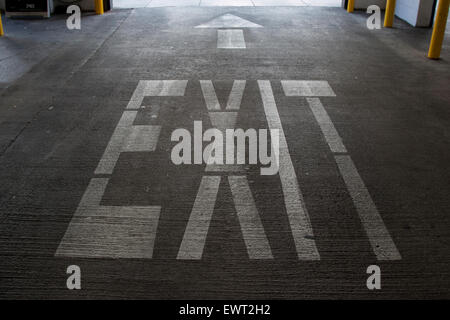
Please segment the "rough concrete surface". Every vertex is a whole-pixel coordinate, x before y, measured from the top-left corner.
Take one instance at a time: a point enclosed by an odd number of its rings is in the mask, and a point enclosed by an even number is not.
[[[81,31],[66,31],[64,15],[45,21],[6,20],[7,37],[0,39],[1,65],[9,57],[23,56],[24,62],[17,61],[18,79],[13,65],[5,66],[0,101],[0,298],[84,298],[217,299],[267,298],[271,299],[352,298],[373,299],[450,297],[450,165],[450,39],[447,33],[440,61],[427,60],[426,55],[431,29],[415,29],[397,19],[395,29],[367,30],[365,13],[349,14],[341,8],[307,7],[193,7],[185,8],[151,8],[115,10],[102,16],[83,15]],[[183,127],[193,132],[194,120],[202,121],[206,130],[215,121],[205,102],[200,80],[212,80],[219,103],[225,107],[234,80],[247,80],[240,107],[236,109],[236,127],[261,129],[281,124],[292,164],[283,162],[279,175],[261,176],[258,164],[237,168],[247,178],[227,178],[229,173],[208,171],[205,165],[174,165],[170,159],[172,130]],[[213,211],[201,259],[177,259],[193,208]],[[227,13],[262,26],[262,28],[242,28],[246,48],[218,48],[217,28],[194,28]],[[140,80],[188,80],[168,88],[165,95],[160,89],[146,96],[125,114],[132,120],[125,125],[124,115]],[[120,151],[111,175],[94,173],[112,137],[126,131],[132,132]],[[304,204],[314,234],[309,234],[306,221],[301,222],[302,237],[296,238],[291,229],[297,201]],[[74,263],[82,269],[82,291],[66,289],[66,268]],[[371,291],[366,288],[367,266],[377,264],[382,272],[382,290]],[[402,259],[379,259],[386,242],[377,242],[386,230]],[[281,80],[322,81],[319,88],[294,87],[288,96]],[[335,153],[329,146],[342,140],[346,153]],[[301,95],[304,90],[321,93],[318,101]],[[159,139],[153,149],[146,142],[157,130]],[[383,231],[372,217],[374,207],[382,219]],[[196,197],[204,176],[205,186],[206,198]],[[299,260],[298,244],[310,254]],[[211,209],[210,203],[219,179],[217,198]],[[89,185],[93,187],[90,199],[83,197]],[[302,197],[293,192],[296,181]],[[262,257],[250,260],[249,252]],[[229,45],[236,40],[230,31]],[[270,248],[264,244],[263,229]],[[277,109],[272,104],[270,86]],[[273,112],[278,110],[279,124]],[[198,226],[195,237],[202,232]]]

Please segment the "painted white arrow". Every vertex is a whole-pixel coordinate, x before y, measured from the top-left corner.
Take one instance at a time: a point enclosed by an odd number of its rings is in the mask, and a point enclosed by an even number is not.
[[[262,26],[260,25],[239,17],[231,14],[225,14],[215,18],[206,23],[197,26],[194,28],[262,28]]]
[[[237,16],[230,14],[224,14],[209,21],[209,22],[196,26],[195,28],[209,28],[224,29],[222,30],[218,30],[218,37],[217,48],[224,49],[245,49],[246,47],[243,30],[238,28],[262,28],[262,26]]]

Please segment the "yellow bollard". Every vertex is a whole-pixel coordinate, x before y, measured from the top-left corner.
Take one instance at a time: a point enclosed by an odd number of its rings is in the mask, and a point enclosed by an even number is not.
[[[100,15],[104,14],[103,1],[104,0],[95,0],[95,8],[96,14]]]
[[[396,0],[387,0],[387,4],[385,14],[384,27],[386,27],[390,28],[393,26],[394,16],[395,12]]]
[[[354,12],[354,1],[356,0],[348,0],[347,9],[348,12],[350,13]]]
[[[1,13],[0,14],[0,36],[3,36],[4,34],[3,25],[2,27]]]
[[[440,0],[435,20],[434,25],[428,56],[431,59],[439,59],[441,51],[444,38],[449,9],[450,0]]]

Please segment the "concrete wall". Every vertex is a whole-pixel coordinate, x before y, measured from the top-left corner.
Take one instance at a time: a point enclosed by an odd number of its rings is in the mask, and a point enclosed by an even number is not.
[[[80,6],[80,8],[84,11],[91,11],[95,10],[95,4],[94,0],[82,0],[81,2],[77,3],[76,4]],[[54,0],[55,4],[55,5],[62,4],[58,0]],[[66,1],[66,5],[67,3],[69,1]]]
[[[381,9],[385,9],[386,5],[386,0],[356,0],[355,3],[355,9],[366,9],[371,5],[378,5]]]
[[[412,25],[418,27],[429,27],[430,23],[433,16],[433,7],[435,0],[397,0],[395,15],[406,21]]]
[[[365,10],[371,5],[378,5],[381,9],[385,9],[387,0],[355,0],[355,9],[360,9]],[[342,0],[342,7],[345,7],[345,4],[347,0]]]
[[[95,7],[94,0],[83,0],[78,4],[82,10],[91,11],[95,10]]]

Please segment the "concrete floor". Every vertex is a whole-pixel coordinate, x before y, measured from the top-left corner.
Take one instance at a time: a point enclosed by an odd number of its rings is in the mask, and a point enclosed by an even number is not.
[[[326,298],[450,298],[450,199],[450,129],[450,37],[446,37],[441,61],[425,59],[431,29],[415,29],[397,20],[395,29],[367,30],[365,13],[347,14],[344,9],[319,7],[192,7],[188,8],[148,8],[112,11],[102,16],[84,15],[81,31],[67,31],[63,15],[44,21],[5,20],[8,36],[0,40],[1,63],[23,56],[23,65],[18,61],[3,70],[0,106],[0,298],[157,298],[161,299]],[[178,259],[202,178],[209,175],[203,165],[174,165],[170,159],[172,131],[180,127],[192,130],[195,119],[212,126],[199,80],[212,80],[221,104],[225,105],[234,80],[247,80],[236,124],[240,128],[267,128],[280,120],[291,160],[290,175],[260,176],[258,166],[244,167],[251,195],[243,187],[235,194],[227,182],[228,171],[211,175],[222,176],[202,257],[197,260]],[[95,171],[117,127],[129,104],[136,106],[134,126],[162,128],[154,151],[121,152],[111,173]],[[245,49],[218,49],[218,31],[213,28],[194,28],[229,13],[263,27],[243,29]],[[131,98],[140,80],[188,80],[183,96],[169,96],[174,87],[161,96],[145,97],[142,102]],[[246,229],[251,238],[245,238],[238,215],[247,212],[254,201],[273,259],[258,259],[264,251],[260,237],[252,238],[258,226]],[[289,215],[295,205],[297,180],[313,232],[297,238]],[[285,80],[313,80],[328,84],[334,94],[326,88],[318,95],[290,96]],[[382,290],[371,291],[366,288],[366,268],[374,263],[382,268]],[[82,290],[71,291],[66,288],[66,268],[74,263],[82,269]],[[318,255],[299,256],[299,248],[315,244]],[[83,195],[100,196],[99,203],[89,204]],[[88,190],[108,180],[105,192]],[[355,168],[341,168],[343,159],[350,159]],[[272,88],[276,109],[271,102],[267,87]],[[242,193],[248,201],[236,207]],[[246,241],[256,240],[256,252]],[[211,197],[204,198],[200,204],[211,203]],[[392,243],[401,257],[392,254]],[[374,209],[383,220],[376,222]],[[159,216],[154,214],[154,207],[160,207]]]

